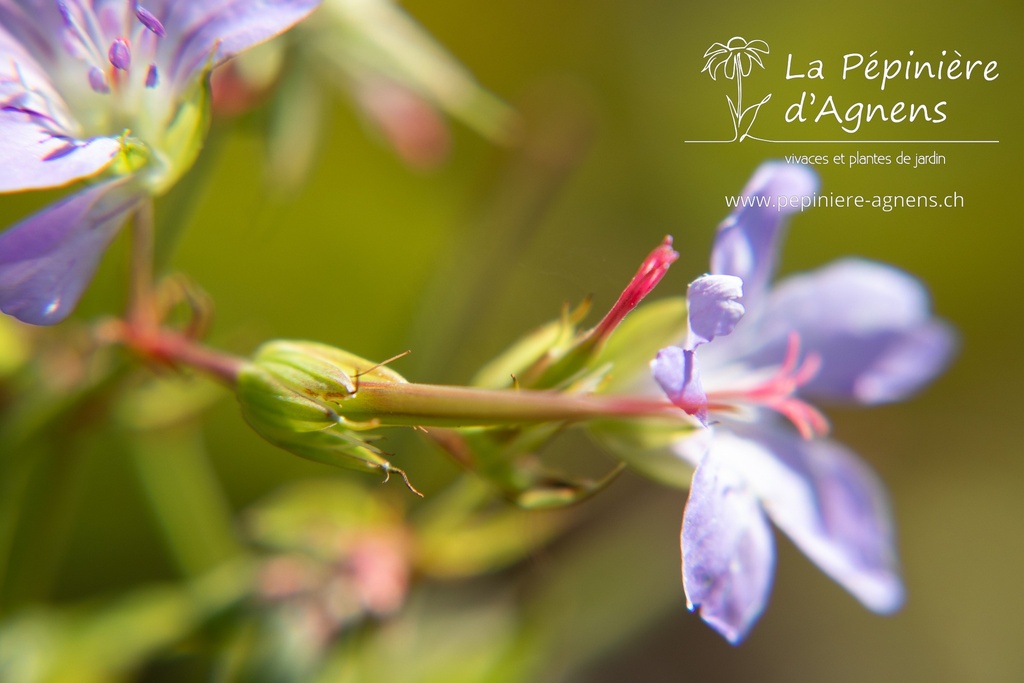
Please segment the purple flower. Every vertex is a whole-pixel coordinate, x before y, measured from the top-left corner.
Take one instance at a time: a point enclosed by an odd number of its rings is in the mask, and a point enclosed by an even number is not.
[[[54,324],[70,314],[91,278],[101,254],[131,212],[145,200],[166,191],[194,161],[204,137],[208,106],[207,80],[210,69],[238,53],[281,32],[308,14],[320,0],[151,0],[144,6],[125,0],[0,0],[0,193],[61,187],[77,181],[104,176],[92,185],[26,219],[0,235],[0,310],[32,324]]]
[[[828,422],[805,398],[823,398],[870,404],[904,399],[940,373],[952,355],[955,337],[948,326],[930,315],[927,292],[919,281],[889,266],[852,258],[770,285],[787,209],[778,210],[778,198],[811,194],[817,187],[817,178],[805,167],[770,162],[759,168],[743,193],[747,197],[769,197],[768,206],[741,204],[719,227],[712,255],[712,273],[692,283],[688,293],[689,332],[684,346],[664,348],[652,363],[654,378],[671,399],[708,427],[677,443],[674,450],[695,467],[682,530],[683,580],[689,606],[733,644],[744,638],[767,603],[774,565],[774,544],[768,517],[823,570],[871,610],[885,614],[899,608],[903,598],[890,513],[884,489],[875,474],[849,450],[824,437]]]

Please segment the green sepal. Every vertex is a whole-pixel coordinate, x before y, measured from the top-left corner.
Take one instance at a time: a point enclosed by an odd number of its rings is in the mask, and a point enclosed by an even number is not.
[[[415,511],[416,568],[431,577],[447,579],[470,577],[499,570],[535,555],[537,551],[563,532],[574,517],[565,511],[549,512],[529,511],[494,498],[492,488],[478,477],[466,476]]]
[[[481,387],[500,389],[512,387],[530,371],[541,364],[549,365],[559,359],[570,349],[577,336],[578,323],[587,315],[590,305],[588,300],[573,309],[564,308],[561,317],[543,325],[519,340],[482,368],[473,379],[472,384]],[[529,385],[523,387],[537,388]]]
[[[210,125],[212,96],[210,81],[210,73],[213,67],[212,58],[204,70],[193,81],[168,125],[159,144],[161,167],[158,173],[154,173],[150,180],[152,194],[159,195],[169,190],[194,163],[202,148]]]
[[[377,426],[376,420],[360,423],[347,420],[335,411],[339,404],[358,392],[358,379],[367,377],[376,382],[406,383],[405,379],[390,369],[336,348],[316,342],[277,340],[262,345],[237,375],[236,393],[245,419],[256,432],[269,442],[300,457],[325,464],[363,471],[380,471],[388,478],[391,472],[399,473],[410,489],[416,492],[403,471],[391,465],[380,450],[371,445],[367,438],[351,434],[352,430],[370,429]]]
[[[359,378],[388,383],[405,383],[406,379],[386,367],[325,344],[305,341],[275,340],[262,345],[253,356],[252,362],[239,373],[236,393],[246,418],[253,426],[271,431],[279,430],[301,432],[317,431],[340,424],[353,429],[374,427],[377,423],[360,424],[345,420],[336,409],[341,402],[357,393]]]
[[[655,420],[629,421],[609,421],[589,422],[585,428],[594,441],[631,467],[650,479],[678,488],[689,488],[693,467],[672,450],[672,446],[679,441],[697,434],[700,427],[681,425],[677,422],[667,422]]]
[[[534,510],[565,507],[581,502],[606,487],[618,475],[622,468],[618,467],[601,479],[577,478],[545,466],[538,453],[566,427],[563,423],[545,423],[524,428],[471,428],[456,430],[461,436],[467,452],[473,455],[472,468],[499,490],[506,499],[522,508]]]
[[[121,146],[111,163],[105,170],[106,175],[110,175],[118,177],[132,175],[149,165],[152,159],[152,154],[148,146],[139,139],[132,136],[130,130],[125,130],[121,138]]]
[[[253,428],[260,432],[290,431],[302,433],[322,430],[338,424],[340,418],[328,405],[315,399],[302,395],[265,368],[255,364],[248,364],[242,368],[237,377],[236,393],[243,415]]]
[[[555,509],[577,504],[589,498],[603,490],[617,478],[625,466],[621,464],[612,469],[609,473],[598,479],[552,479],[540,480],[528,489],[522,491],[514,498],[514,502],[519,506],[525,509],[532,510]]]
[[[686,333],[687,325],[687,310],[685,297],[672,297],[640,305],[619,325],[595,358],[593,365],[610,364],[612,368],[602,389],[602,393],[628,393],[636,390],[638,384],[654,385],[650,377],[650,363],[661,349],[681,342]]]
[[[255,362],[269,361],[304,369],[315,377],[320,372],[319,378],[328,383],[335,383],[339,391],[349,386],[342,374],[354,383],[360,378],[365,378],[370,381],[403,383],[408,382],[401,375],[382,364],[374,362],[338,348],[317,342],[300,340],[275,340],[262,345],[252,357]],[[353,390],[358,388],[356,384],[352,384]]]
[[[385,458],[385,453],[371,444],[366,438],[362,438],[350,433],[344,428],[312,432],[298,433],[276,430],[263,430],[249,423],[263,438],[272,444],[302,458],[316,462],[342,468],[365,472],[383,472],[385,483],[393,472],[398,474],[410,490],[418,495],[423,495],[413,487],[404,470],[394,466]]]

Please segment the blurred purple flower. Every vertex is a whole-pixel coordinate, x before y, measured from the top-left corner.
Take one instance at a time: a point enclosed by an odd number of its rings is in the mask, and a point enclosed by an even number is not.
[[[126,0],[0,0],[0,193],[59,187],[106,172],[107,178],[26,219],[0,235],[0,310],[32,324],[54,324],[70,314],[97,266],[101,254],[129,215],[144,199],[165,192],[193,162],[204,138],[208,98],[206,80],[210,69],[242,51],[280,33],[312,11],[320,0],[149,0],[145,6]]]
[[[822,436],[829,426],[822,415],[803,399],[820,397],[869,404],[902,400],[942,372],[954,349],[954,335],[947,325],[931,316],[925,287],[913,277],[884,264],[852,259],[839,261],[811,273],[793,276],[769,288],[785,217],[795,209],[778,209],[778,197],[806,196],[817,190],[817,178],[805,167],[770,162],[760,167],[743,192],[745,197],[768,197],[767,205],[741,203],[719,227],[712,254],[712,274],[695,280],[688,291],[689,329],[684,346],[664,348],[652,363],[653,376],[670,398],[708,427],[675,445],[678,454],[695,466],[682,532],[683,579],[689,607],[734,644],[743,639],[766,605],[774,568],[774,542],[765,514],[820,567],[870,609],[885,614],[900,608],[903,598],[890,513],[883,486],[873,472],[850,451]]]

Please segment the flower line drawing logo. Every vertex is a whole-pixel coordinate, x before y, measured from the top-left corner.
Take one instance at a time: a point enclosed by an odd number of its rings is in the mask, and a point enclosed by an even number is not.
[[[727,80],[736,80],[737,92],[735,103],[729,95],[726,96],[734,129],[733,139],[724,142],[742,141],[747,138],[758,139],[748,134],[761,107],[771,99],[770,93],[757,103],[743,109],[743,78],[750,75],[755,63],[764,70],[761,55],[767,55],[770,51],[768,44],[762,40],[747,40],[739,36],[735,36],[726,43],[715,42],[707,50],[704,55],[706,62],[702,72],[708,72],[712,79],[716,81],[719,69]]]

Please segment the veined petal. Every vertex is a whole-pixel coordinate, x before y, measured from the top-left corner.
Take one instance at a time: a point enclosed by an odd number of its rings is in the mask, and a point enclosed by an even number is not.
[[[19,80],[18,69],[32,88],[38,88],[41,83],[48,97],[54,93],[45,69],[41,67],[38,60],[47,61],[54,57],[54,48],[46,31],[58,32],[61,28],[56,3],[32,3],[31,8],[10,0],[0,0],[0,72],[5,80],[13,78]]]
[[[247,49],[280,34],[305,17],[320,4],[320,0],[213,0],[203,3],[164,1],[147,2],[147,7],[155,17],[162,22],[168,36],[178,36],[178,41],[165,41],[160,48],[167,59],[163,63],[168,65],[167,80],[181,86],[203,70],[211,59],[214,66]]]
[[[61,321],[73,310],[93,275],[104,251],[129,214],[144,197],[129,176],[90,187],[46,208],[0,234],[0,310],[25,322],[38,325],[50,325]]]
[[[774,543],[772,534],[756,498],[743,479],[725,460],[717,455],[717,443],[711,450],[695,471],[684,515],[681,539],[683,580],[688,606],[692,610],[699,609],[701,617],[734,645],[741,641],[761,614],[767,602],[774,571]]]
[[[0,0],[0,58],[5,66],[14,61],[23,61],[26,48],[40,58],[52,57],[52,48],[47,35],[60,29],[60,21],[55,2],[47,2],[40,0],[33,2],[18,2],[14,0]]]
[[[762,425],[730,425],[730,430],[715,430],[713,452],[737,472],[756,494],[768,515],[811,560],[871,610],[882,613],[892,612],[901,606],[904,594],[897,563],[891,515],[883,486],[869,467],[853,454],[836,443],[828,440],[807,441],[794,434]]]
[[[812,195],[818,188],[817,175],[806,166],[776,162],[761,164],[742,192],[744,198],[720,225],[717,232],[711,258],[711,273],[733,275],[743,279],[744,290],[743,302],[749,311],[751,302],[760,298],[766,290],[774,270],[783,226],[787,216],[800,209],[800,197]],[[765,198],[759,201],[753,198]]]
[[[740,278],[728,275],[705,275],[693,281],[688,287],[687,296],[689,330],[685,348],[693,349],[702,344],[708,343],[717,336],[730,334],[744,313],[744,308],[739,302],[743,295],[743,283]]]
[[[785,278],[770,294],[761,314],[750,328],[741,327],[736,334],[749,349],[746,355],[732,359],[752,368],[777,365],[784,356],[791,331],[799,334],[804,352],[819,355],[822,368],[800,391],[805,395],[870,404],[903,399],[935,378],[950,361],[955,349],[955,336],[949,326],[931,316],[928,293],[922,283],[905,272],[884,264],[858,259],[843,259],[812,272]],[[709,351],[727,351],[709,347]]]
[[[62,186],[98,174],[113,161],[121,147],[120,138],[100,137],[89,140],[78,140],[56,137],[39,126],[31,116],[20,112],[0,111],[0,193]]]

